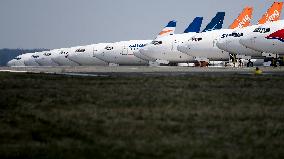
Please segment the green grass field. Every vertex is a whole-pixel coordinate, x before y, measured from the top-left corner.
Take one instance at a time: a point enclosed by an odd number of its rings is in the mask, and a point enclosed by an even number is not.
[[[69,77],[56,75],[0,73],[0,158],[40,158],[45,159],[64,158],[68,159],[91,158],[122,159],[126,158],[135,159],[153,158],[169,159],[176,158],[180,159],[187,158],[258,159],[275,159],[284,158],[284,76],[251,76],[247,75],[219,76],[198,75],[190,77],[92,77],[85,78],[81,77]]]

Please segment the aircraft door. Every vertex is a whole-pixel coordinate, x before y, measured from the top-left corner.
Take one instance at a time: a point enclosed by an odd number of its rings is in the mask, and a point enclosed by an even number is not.
[[[216,47],[217,41],[219,40],[215,39],[213,41],[213,47]]]
[[[95,55],[98,51],[97,48],[96,50],[94,46],[93,48],[93,57],[95,57]]]
[[[178,41],[175,39],[172,44],[172,48],[171,49],[172,51],[176,51],[177,49],[178,44],[179,45]]]
[[[124,45],[122,49],[122,55],[128,55],[128,46],[126,46]]]
[[[249,39],[252,41],[250,41],[253,46],[255,43],[255,41],[256,37]]]

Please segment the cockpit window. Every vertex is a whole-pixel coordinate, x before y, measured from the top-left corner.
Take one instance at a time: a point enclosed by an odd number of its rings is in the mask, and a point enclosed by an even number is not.
[[[161,45],[162,43],[162,41],[152,41],[151,44],[156,45]]]
[[[192,41],[201,41],[203,39],[201,38],[192,38]]]
[[[38,58],[40,56],[36,55],[32,55],[33,58]]]
[[[115,47],[107,46],[104,48],[107,50],[113,50],[114,48]]]
[[[85,52],[85,49],[77,49],[76,52]]]
[[[13,59],[17,60],[21,60],[21,57],[16,57]]]
[[[45,53],[42,55],[46,56],[50,56],[52,54],[50,53]]]
[[[267,33],[270,32],[270,28],[256,28],[253,32],[263,33]]]

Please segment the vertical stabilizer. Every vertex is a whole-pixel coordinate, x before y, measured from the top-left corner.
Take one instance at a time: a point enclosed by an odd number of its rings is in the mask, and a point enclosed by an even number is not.
[[[246,7],[240,14],[234,22],[230,25],[229,29],[243,28],[249,26],[250,26],[251,22],[250,24],[252,18],[253,8],[251,7]]]
[[[157,37],[158,38],[159,38],[164,36],[173,35],[175,31],[176,25],[177,22],[174,20],[173,20],[169,22],[166,26],[159,34]]]
[[[272,5],[263,16],[259,21],[258,24],[264,24],[269,22],[278,21],[280,19],[283,6],[283,2],[274,2]]]
[[[193,21],[187,28],[184,32],[184,33],[195,32],[197,33],[200,32],[201,24],[202,26],[203,17],[196,17]]]
[[[225,12],[218,12],[216,15],[206,27],[203,31],[204,32],[214,30],[222,29],[224,19],[225,15]]]

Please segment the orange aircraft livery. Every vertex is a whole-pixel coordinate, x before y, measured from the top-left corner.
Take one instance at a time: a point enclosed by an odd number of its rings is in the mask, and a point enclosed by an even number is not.
[[[161,35],[174,31],[172,30],[164,30],[166,31],[162,31],[158,34]]]
[[[269,8],[265,15],[263,15],[263,17],[259,20],[259,24],[264,24],[268,22],[278,21],[280,18],[283,5],[283,2],[274,2],[270,9]]]
[[[249,26],[250,26],[250,22],[252,18],[253,8],[251,7],[245,7],[243,11],[234,22],[230,25],[229,29],[243,28]]]

